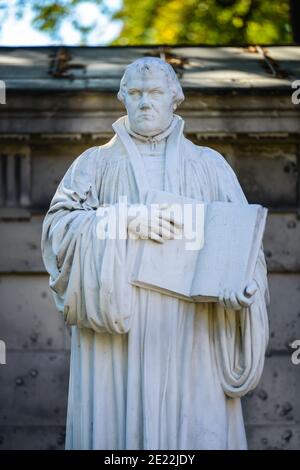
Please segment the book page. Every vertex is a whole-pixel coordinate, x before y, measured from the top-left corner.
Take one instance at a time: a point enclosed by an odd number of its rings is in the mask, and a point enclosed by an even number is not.
[[[262,242],[266,221],[268,210],[262,207],[259,207],[258,212],[257,218],[257,222],[254,230],[253,239],[253,243],[251,252],[246,271],[246,282],[250,282],[253,278],[256,263],[258,258],[259,252]]]
[[[226,288],[236,291],[244,289],[245,285],[249,260],[252,255],[253,238],[257,223],[257,216],[260,205],[248,205],[237,203],[211,202],[207,207],[205,230],[205,241],[203,249],[199,253],[198,262],[191,292],[192,296],[218,297],[219,293]]]

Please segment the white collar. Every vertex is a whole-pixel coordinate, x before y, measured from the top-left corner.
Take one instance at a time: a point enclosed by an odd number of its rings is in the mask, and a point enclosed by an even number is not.
[[[153,136],[144,136],[139,134],[135,132],[131,129],[130,124],[128,117],[129,116],[125,116],[124,124],[127,131],[131,136],[141,141],[149,143],[156,143],[161,141],[166,138],[171,134],[175,127],[178,122],[179,119],[177,115],[174,115],[172,120],[170,124],[165,130],[160,133]]]
[[[175,194],[182,194],[183,187],[183,156],[180,147],[183,136],[184,121],[180,116],[174,115],[176,124],[166,141],[165,168],[165,191],[172,192]],[[139,193],[139,200],[143,201],[149,188],[149,185],[144,161],[136,144],[134,139],[130,136],[125,126],[125,120],[126,116],[123,116],[114,122],[112,126],[118,137],[122,143],[126,151],[132,166]]]

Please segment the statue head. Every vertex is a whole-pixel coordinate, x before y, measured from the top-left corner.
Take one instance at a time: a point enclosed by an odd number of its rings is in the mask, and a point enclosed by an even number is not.
[[[184,95],[178,79],[171,65],[158,58],[150,57],[145,57],[135,61],[128,65],[121,80],[118,95],[118,99],[125,105],[132,130],[144,136],[153,136],[165,130],[170,124],[173,118],[173,114],[177,107],[184,99]]]

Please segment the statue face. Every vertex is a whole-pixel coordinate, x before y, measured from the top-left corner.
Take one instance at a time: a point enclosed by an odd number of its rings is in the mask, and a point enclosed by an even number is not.
[[[173,95],[168,84],[165,74],[159,70],[151,73],[146,73],[134,72],[130,72],[127,81],[125,96],[125,104],[131,128],[139,134],[146,136],[153,136],[165,130],[171,122],[173,117]]]

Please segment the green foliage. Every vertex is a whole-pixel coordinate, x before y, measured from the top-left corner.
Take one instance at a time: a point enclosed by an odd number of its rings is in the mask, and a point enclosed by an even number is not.
[[[29,8],[33,14],[32,26],[38,30],[47,33],[52,39],[57,39],[64,20],[71,20],[73,27],[81,33],[82,41],[83,43],[88,34],[95,26],[94,24],[88,27],[81,24],[75,13],[76,8],[80,3],[84,3],[88,1],[98,6],[100,11],[106,14],[111,14],[110,10],[104,0],[15,0],[14,5],[15,15],[20,21],[25,13]],[[2,15],[2,22],[0,17],[0,27],[7,16],[8,10],[13,8],[13,1],[10,5],[6,0],[0,0],[0,15]]]
[[[113,44],[125,45],[148,44],[204,44],[208,45],[223,44],[283,44],[292,42],[289,14],[289,0],[169,0],[144,0],[140,2],[133,0],[124,0],[122,10],[113,16],[122,20],[124,25],[120,35]]]
[[[290,0],[139,0],[123,0],[123,8],[116,13],[112,13],[115,8],[110,8],[106,0],[89,0],[98,6],[101,12],[115,19],[123,20],[123,28],[120,35],[113,43],[114,45],[183,44],[192,45],[197,44],[204,45],[229,44],[233,45],[244,44],[283,44],[292,42],[292,37],[289,14]],[[71,20],[73,27],[81,33],[83,44],[95,25],[84,26],[74,14],[77,6],[87,0],[15,0],[15,14],[19,19],[29,7],[33,13],[33,26],[39,30],[48,34],[53,38],[59,37],[59,32],[64,20]],[[0,27],[7,16],[7,12],[11,4],[5,0],[0,0]]]

